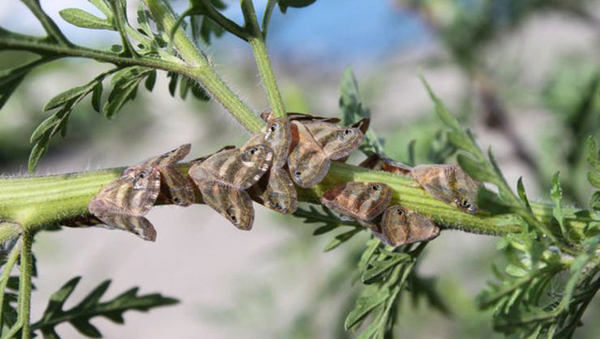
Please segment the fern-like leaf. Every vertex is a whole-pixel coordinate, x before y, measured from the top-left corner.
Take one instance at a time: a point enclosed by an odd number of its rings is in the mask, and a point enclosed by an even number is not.
[[[74,326],[78,332],[87,337],[98,338],[102,336],[100,331],[89,321],[95,317],[104,317],[118,324],[124,324],[123,313],[130,310],[145,311],[158,307],[176,304],[178,300],[157,294],[137,295],[138,291],[137,287],[132,288],[109,301],[101,302],[100,300],[107,290],[110,284],[110,280],[105,281],[96,287],[91,293],[75,306],[68,310],[64,310],[64,305],[80,281],[81,277],[75,277],[68,282],[51,296],[50,300],[41,320],[34,324],[31,329],[41,331],[45,339],[56,339],[60,338],[55,329],[58,325],[67,322]]]

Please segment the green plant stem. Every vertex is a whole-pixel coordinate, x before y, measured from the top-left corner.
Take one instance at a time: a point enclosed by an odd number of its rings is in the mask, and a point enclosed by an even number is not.
[[[15,245],[11,251],[7,261],[6,261],[2,275],[0,278],[0,335],[2,334],[3,314],[5,293],[9,278],[12,271],[21,253],[22,241],[23,240],[19,240]]]
[[[167,60],[145,57],[128,57],[120,54],[107,51],[97,50],[71,44],[58,44],[47,41],[47,39],[12,33],[0,37],[0,50],[20,50],[32,52],[42,55],[45,61],[67,57],[78,57],[92,59],[103,62],[108,62],[118,66],[143,66],[178,73],[189,77],[197,81],[220,103],[251,133],[257,133],[265,124],[228,86],[218,75],[208,60],[186,35],[182,28],[177,28],[173,36],[173,44],[183,59],[181,63],[173,59]],[[168,31],[175,25],[175,18],[161,0],[145,0],[158,24]]]
[[[21,339],[29,339],[31,334],[30,317],[31,286],[32,270],[32,251],[31,253],[34,232],[30,230],[24,230],[22,237],[22,243],[20,255],[20,271],[19,284],[18,307],[18,317],[16,322],[2,339],[12,339],[20,329],[22,334]]]
[[[217,74],[207,58],[196,46],[189,38],[181,26],[173,32],[172,43],[188,66],[184,72],[180,72],[200,82],[213,96],[218,101],[251,133],[259,132],[265,124],[223,81]],[[158,25],[162,27],[164,31],[171,32],[176,25],[177,20],[162,0],[144,0]]]
[[[251,32],[248,41],[252,49],[259,72],[270,103],[271,109],[275,117],[280,118],[286,118],[287,114],[283,102],[276,80],[268,53],[265,41],[257,17],[253,4],[251,0],[242,0],[241,6],[247,29]]]
[[[35,230],[88,214],[87,205],[93,196],[97,194],[103,186],[121,175],[123,168],[40,177],[8,178],[0,179],[0,219],[19,223],[26,231]],[[510,233],[520,233],[519,218],[513,215],[493,216],[467,214],[454,207],[434,198],[416,184],[412,179],[384,172],[369,170],[351,165],[334,162],[324,182],[309,189],[298,189],[299,199],[306,202],[319,203],[323,193],[332,186],[349,181],[361,181],[384,182],[394,190],[393,201],[432,218],[444,227],[473,233],[499,235]],[[594,220],[581,216],[568,216],[566,221],[575,237],[581,237],[584,227]],[[532,204],[533,212],[540,221],[550,225],[552,218],[552,206],[543,204]],[[0,231],[0,242],[9,239],[14,233]],[[181,171],[186,174],[189,164],[181,164]],[[574,215],[574,211],[565,209],[565,215]],[[201,202],[201,196],[196,200]]]
[[[19,305],[18,314],[23,324],[22,327],[22,339],[29,339],[31,334],[30,316],[31,304],[31,294],[32,264],[32,249],[34,232],[30,231],[24,231],[22,239],[23,243],[21,253],[19,287]]]

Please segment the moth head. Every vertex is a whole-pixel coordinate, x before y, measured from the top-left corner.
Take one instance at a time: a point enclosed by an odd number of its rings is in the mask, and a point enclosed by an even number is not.
[[[283,212],[286,208],[286,200],[284,195],[277,193],[273,193],[269,194],[267,202],[266,200],[267,207],[268,207],[276,211]]]
[[[146,189],[150,184],[152,180],[156,178],[155,171],[152,167],[146,167],[135,166],[127,168],[122,175],[131,177],[133,180],[133,187],[135,190]]]
[[[242,210],[233,206],[229,206],[225,211],[226,218],[232,223],[237,226],[238,226],[242,225],[243,221],[243,215]]]
[[[347,127],[342,129],[341,129],[336,132],[336,136],[339,141],[347,141],[351,140],[361,133],[357,128]]]
[[[243,162],[248,165],[251,166],[256,163],[260,163],[270,159],[272,156],[272,152],[270,148],[264,144],[260,144],[256,145],[252,145],[244,149],[241,157]]]
[[[478,208],[474,200],[472,200],[460,194],[456,197],[455,201],[456,205],[462,210],[468,213],[474,214],[478,212]]]
[[[410,235],[409,230],[409,225],[407,221],[407,216],[408,212],[402,207],[398,205],[394,205],[387,208],[384,213],[381,223],[381,229],[387,243],[395,247],[407,243]]]

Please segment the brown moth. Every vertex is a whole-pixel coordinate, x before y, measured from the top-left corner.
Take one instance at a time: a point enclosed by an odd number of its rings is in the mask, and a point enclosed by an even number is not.
[[[189,174],[199,188],[204,200],[207,204],[226,218],[238,228],[242,230],[251,230],[254,217],[254,211],[250,197],[245,190],[256,183],[266,172],[271,164],[273,152],[269,146],[263,143],[253,137],[243,146],[239,149],[224,149],[206,158],[202,162],[196,163],[189,169]]]
[[[478,212],[477,201],[478,190],[482,183],[470,177],[457,165],[418,165],[413,169],[411,173],[415,180],[427,191],[435,197],[443,201],[454,205],[464,211],[473,214]]]
[[[329,169],[331,160],[306,127],[302,124],[296,121],[291,122],[294,145],[288,157],[288,168],[292,179],[295,183],[304,188],[308,188],[322,181]]]
[[[349,182],[332,188],[324,193],[321,200],[324,205],[333,210],[343,215],[353,218],[357,220],[368,221],[372,220],[384,211],[391,201],[392,197],[392,191],[390,187],[384,183],[372,182]]]
[[[342,159],[358,148],[363,139],[364,135],[359,128],[338,126],[327,122],[307,120],[308,121],[291,121],[293,141],[292,150],[288,158],[288,165],[291,177],[300,186],[306,188],[310,187],[320,182],[325,176],[330,166],[331,160]]]
[[[189,171],[190,177],[199,185],[200,182],[218,182],[218,183],[231,186],[239,190],[245,190],[257,182],[267,171],[271,163],[273,156],[273,152],[269,146],[265,144],[254,144],[252,139],[241,148],[229,149],[225,149],[210,156],[201,162],[192,165]]]
[[[268,175],[263,176],[259,182],[253,187],[251,192],[256,200],[257,201],[267,207],[283,214],[291,214],[295,212],[297,208],[297,193],[293,183],[289,176],[288,172],[284,169],[271,168]]]
[[[439,227],[430,219],[419,213],[410,211],[399,205],[392,205],[387,208],[383,214],[379,227],[381,233],[380,238],[389,245],[395,247],[406,244],[431,240],[435,238],[439,235],[440,231]]]
[[[176,149],[145,161],[139,165],[156,168],[159,172],[161,176],[161,182],[168,200],[177,205],[186,207],[190,205],[195,201],[194,190],[189,180],[176,168],[176,164],[188,155],[191,147],[191,144],[184,144]]]
[[[408,176],[411,174],[412,168],[409,166],[393,160],[382,155],[378,154],[373,154],[359,164],[359,167],[362,167],[401,175]]]
[[[145,240],[154,241],[156,237],[156,231],[150,222],[143,217],[155,203],[160,190],[160,174],[158,170],[149,166],[134,166],[126,169],[121,177],[116,179],[102,188],[102,189],[90,202],[88,206],[89,211],[103,222],[108,228],[125,230],[133,233]]]
[[[231,186],[217,182],[208,182],[210,184],[198,185],[205,203],[210,206],[228,220],[240,230],[251,230],[254,218],[254,211],[250,197],[246,191],[236,189]]]
[[[267,124],[264,129],[254,135],[251,140],[253,144],[264,142],[273,150],[273,158],[271,166],[273,168],[282,168],[286,163],[292,139],[290,124],[287,119],[276,118],[271,114],[264,117]]]
[[[307,121],[303,123],[323,150],[331,160],[336,160],[347,156],[358,148],[364,137],[364,135],[360,128],[361,124],[367,119],[364,119],[352,126],[338,126],[334,124],[322,121]]]
[[[292,139],[290,124],[287,119],[276,118],[270,113],[264,113],[260,116],[268,123],[263,130],[253,136],[253,140],[262,141],[269,145],[273,150],[273,160],[269,171],[252,189],[253,197],[260,203],[269,208],[284,214],[290,214],[295,212],[297,208],[297,194],[292,181],[287,171],[281,168],[286,164]]]

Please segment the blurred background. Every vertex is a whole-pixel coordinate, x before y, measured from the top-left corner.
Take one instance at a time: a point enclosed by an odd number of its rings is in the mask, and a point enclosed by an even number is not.
[[[432,104],[418,78],[419,68],[445,103],[474,132],[483,149],[491,147],[513,188],[521,175],[531,199],[546,201],[553,173],[560,170],[566,198],[572,206],[586,206],[591,192],[586,188],[583,140],[590,134],[599,137],[600,119],[598,92],[600,77],[600,0],[319,0],[310,7],[274,13],[268,38],[269,51],[288,110],[328,116],[338,116],[339,84],[343,70],[350,65],[356,74],[364,104],[371,109],[373,130],[384,140],[388,155],[399,160],[407,159],[407,144],[415,139],[417,162],[426,162],[440,125],[432,113]],[[181,305],[153,310],[149,314],[127,313],[125,327],[100,319],[94,320],[106,338],[350,338],[354,335],[343,331],[343,322],[361,285],[356,276],[356,263],[368,237],[365,232],[329,254],[321,251],[332,235],[312,237],[314,227],[258,207],[254,230],[241,233],[206,206],[156,208],[148,216],[159,232],[157,243],[146,243],[129,234],[98,229],[68,229],[40,234],[35,249],[41,279],[35,280],[33,319],[41,316],[48,296],[74,275],[85,277],[71,300],[76,301],[104,279],[113,279],[109,297],[138,284],[143,293],[158,292],[180,299]],[[241,145],[247,136],[217,103],[169,96],[164,72],[151,93],[142,89],[114,120],[108,122],[85,101],[74,110],[66,139],[57,138],[37,169],[39,175],[89,170],[133,164],[187,142],[193,143],[191,158],[209,154],[227,144]],[[448,315],[421,301],[405,298],[398,326],[399,338],[496,338],[489,313],[478,311],[474,299],[492,277],[490,264],[498,257],[494,238],[447,231],[429,246],[418,270],[441,293]],[[52,63],[30,74],[0,113],[0,174],[25,175],[30,148],[29,137],[37,125],[48,116],[41,108],[53,95],[86,82],[110,66],[88,60],[70,59]],[[237,93],[257,111],[269,109],[249,47],[227,35],[203,47]],[[86,1],[42,1],[42,5],[71,40],[82,45],[106,48],[119,41],[116,33],[81,29],[67,24],[57,15],[59,10],[74,6],[101,15]],[[43,34],[36,20],[18,0],[0,3],[0,25],[20,33]],[[591,305],[577,338],[600,338],[600,304]],[[30,55],[1,52],[0,69],[14,67]],[[225,14],[240,22],[237,1],[224,1],[230,5]],[[69,324],[58,328],[64,339],[80,337]],[[131,23],[140,2],[129,1]],[[173,1],[175,10],[185,10],[187,1]],[[261,11],[266,1],[254,1]]]

